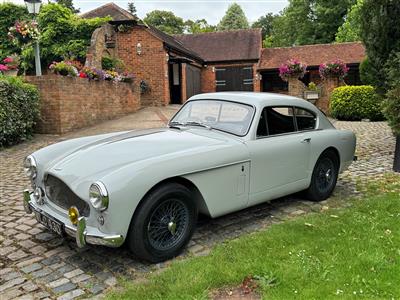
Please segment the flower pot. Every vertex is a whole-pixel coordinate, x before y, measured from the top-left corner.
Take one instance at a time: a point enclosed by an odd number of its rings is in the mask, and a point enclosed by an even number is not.
[[[318,98],[319,100],[319,92],[317,91],[306,90],[305,92],[304,90],[304,97],[305,99],[310,101],[311,100],[315,100],[315,102]]]
[[[3,71],[4,75],[9,76],[13,76],[13,77],[17,76],[18,72],[18,69],[13,69],[11,70]]]

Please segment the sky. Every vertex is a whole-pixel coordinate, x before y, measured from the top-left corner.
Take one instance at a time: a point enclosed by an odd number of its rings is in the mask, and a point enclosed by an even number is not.
[[[229,5],[235,2],[241,5],[249,21],[252,22],[256,21],[260,16],[270,12],[277,13],[283,9],[288,4],[288,0],[238,0],[236,1],[220,0],[142,0],[131,0],[135,4],[137,11],[138,18],[143,18],[149,12],[153,10],[170,10],[176,15],[184,19],[191,19],[193,20],[205,18],[209,24],[217,24],[225,13]],[[112,1],[123,8],[127,7],[128,0],[100,0],[81,0],[83,1],[74,0],[74,6],[81,9],[81,12],[85,12]],[[12,2],[22,4],[24,0],[0,0],[2,2]],[[43,2],[47,2],[47,0],[43,0]]]

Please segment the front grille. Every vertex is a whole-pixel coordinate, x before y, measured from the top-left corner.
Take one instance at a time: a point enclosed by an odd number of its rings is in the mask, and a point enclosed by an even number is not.
[[[47,175],[44,182],[45,186],[45,192],[48,199],[55,204],[67,210],[72,206],[75,206],[79,211],[80,215],[88,217],[90,213],[90,209],[89,205],[85,201],[80,198],[73,192],[69,188],[66,184],[56,177],[51,175]]]

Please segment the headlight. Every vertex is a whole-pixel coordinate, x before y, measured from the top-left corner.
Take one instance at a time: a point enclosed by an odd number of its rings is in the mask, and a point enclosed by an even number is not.
[[[103,211],[107,209],[108,207],[109,202],[109,198],[108,193],[105,186],[102,182],[95,182],[90,186],[89,191],[89,196],[90,202],[95,209],[99,211]]]
[[[23,166],[24,166],[24,168],[25,174],[32,179],[32,180],[36,178],[37,174],[37,165],[35,160],[33,156],[30,155],[25,158]]]

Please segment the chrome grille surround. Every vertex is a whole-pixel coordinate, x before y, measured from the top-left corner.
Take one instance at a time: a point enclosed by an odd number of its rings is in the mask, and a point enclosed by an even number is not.
[[[80,198],[62,181],[56,177],[52,175],[46,174],[44,181],[45,189],[45,193],[49,201],[67,210],[72,206],[75,206],[79,211],[80,215],[87,217],[90,215],[90,209],[89,204]]]

